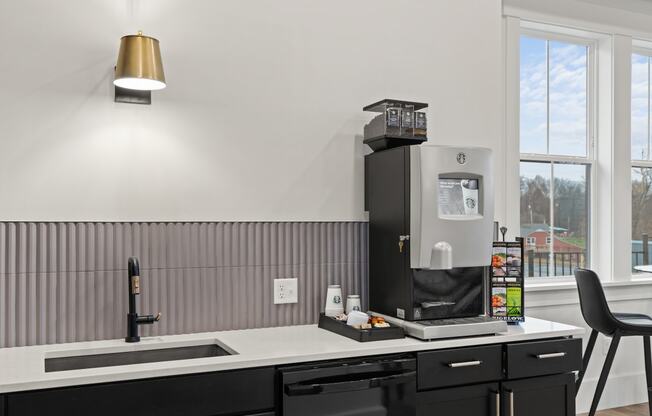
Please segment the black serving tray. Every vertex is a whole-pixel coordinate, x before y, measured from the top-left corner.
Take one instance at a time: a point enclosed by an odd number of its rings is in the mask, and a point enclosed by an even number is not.
[[[429,140],[425,137],[417,136],[409,136],[405,137],[395,136],[380,136],[376,137],[370,138],[364,140],[363,143],[367,145],[374,151],[384,150],[402,146],[411,145],[418,145]]]
[[[322,313],[320,316],[318,327],[338,334],[350,338],[359,342],[364,342],[385,340],[394,339],[400,339],[405,337],[403,328],[390,324],[390,327],[383,328],[357,329],[346,324],[346,322],[337,320]]]

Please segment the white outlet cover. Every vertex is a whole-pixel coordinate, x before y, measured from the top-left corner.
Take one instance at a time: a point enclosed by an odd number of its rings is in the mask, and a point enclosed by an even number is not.
[[[280,279],[274,279],[274,304],[281,304],[298,303],[298,278],[282,278]]]

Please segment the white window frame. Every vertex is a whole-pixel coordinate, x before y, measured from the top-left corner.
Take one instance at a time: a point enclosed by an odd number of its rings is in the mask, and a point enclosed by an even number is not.
[[[595,102],[594,162],[591,174],[592,181],[591,192],[590,266],[609,287],[626,287],[652,284],[652,274],[636,275],[632,273],[631,260],[632,223],[631,186],[632,157],[631,142],[631,53],[639,47],[652,50],[652,31],[639,30],[629,25],[618,26],[594,22],[588,13],[585,18],[571,18],[538,10],[504,5],[503,10],[503,23],[505,68],[504,73],[505,135],[506,139],[505,154],[506,165],[505,180],[507,189],[519,189],[519,109],[520,97],[519,54],[521,29],[537,29],[547,32],[557,32],[595,41]],[[520,228],[519,192],[506,192],[505,197],[506,212],[503,220],[509,229],[508,236],[512,238],[517,235]],[[535,293],[547,294],[551,291],[564,290],[575,287],[573,280],[536,278],[526,282],[526,290]]]
[[[597,66],[596,51],[598,46],[596,39],[570,35],[566,33],[561,33],[555,30],[555,26],[545,26],[546,30],[542,29],[543,25],[536,24],[536,29],[526,26],[531,26],[530,22],[521,22],[519,34],[519,46],[521,36],[546,40],[563,42],[582,45],[587,47],[587,146],[585,157],[527,153],[521,153],[518,149],[519,159],[519,178],[520,176],[520,162],[540,162],[551,163],[551,196],[554,195],[554,164],[576,164],[588,166],[590,174],[587,178],[588,208],[587,252],[585,262],[590,267],[595,245],[593,241],[593,230],[595,226],[595,211],[596,203],[593,190],[593,185],[596,181],[595,156],[597,124],[597,91],[596,70]],[[549,282],[560,282],[572,280],[572,276],[551,276],[530,278],[526,277],[526,282],[536,283]],[[551,197],[550,218],[551,226],[554,225],[554,198]],[[550,263],[554,271],[554,251],[550,250]],[[517,142],[520,150],[520,128],[516,133],[518,138]],[[548,139],[547,148],[549,148],[549,133],[546,139]],[[549,124],[550,111],[547,115]],[[520,98],[517,104],[520,109]],[[549,100],[546,105],[549,109]],[[517,225],[520,229],[520,220]],[[518,77],[520,86],[520,74]]]
[[[647,126],[648,132],[648,156],[649,160],[631,159],[631,145],[630,148],[630,157],[632,168],[652,168],[652,156],[649,151],[652,151],[652,139],[651,135],[652,131],[652,114],[649,114]],[[632,57],[634,54],[646,56],[652,60],[652,49],[639,46],[634,46],[632,49]],[[651,83],[652,79],[652,61],[650,71],[648,74],[648,100],[652,99],[652,87]],[[650,101],[650,105],[652,106],[652,100]],[[630,111],[630,121],[631,119],[631,109]],[[650,109],[652,113],[652,107]]]
[[[649,62],[650,66],[648,72],[648,121],[647,125],[648,153],[648,160],[635,159],[631,158],[631,144],[630,147],[630,153],[631,169],[639,168],[648,169],[652,169],[652,153],[651,155],[652,147],[652,62]],[[632,55],[640,55],[645,56],[652,60],[652,47],[634,46],[632,48]],[[631,119],[631,107],[630,109],[630,121]],[[630,252],[631,250],[632,245],[630,243]],[[632,234],[632,240],[635,238]],[[633,207],[631,207],[632,211],[633,216]],[[631,253],[632,257],[633,253]]]

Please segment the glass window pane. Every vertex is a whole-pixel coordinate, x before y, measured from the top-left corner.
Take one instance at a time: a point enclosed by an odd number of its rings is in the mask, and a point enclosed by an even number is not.
[[[588,55],[586,46],[554,41],[549,41],[549,109],[550,113],[549,128],[549,154],[580,156],[587,156],[587,69]]]
[[[589,166],[585,165],[555,163],[553,167],[554,191],[553,203],[554,202],[553,252],[555,268],[554,275],[559,276],[566,276],[574,274],[575,269],[579,267],[585,267],[587,263],[588,243],[589,207],[587,179],[589,175]]]
[[[631,113],[631,130],[632,152],[632,159],[637,160],[645,160],[649,159],[648,139],[648,125],[649,103],[648,99],[649,85],[649,79],[648,75],[649,67],[649,60],[647,56],[632,54],[632,83],[631,92],[632,96]]]
[[[520,45],[520,153],[538,153],[543,154],[547,153],[547,86],[546,41],[527,37],[521,35]]]
[[[546,241],[550,231],[550,189],[551,167],[550,163],[526,162],[520,162],[520,202],[521,236],[526,238],[525,268],[524,272],[526,277],[548,276],[551,271],[550,256],[550,244]]]
[[[644,244],[646,234],[648,236],[652,235],[652,168],[632,168],[632,265],[651,264],[652,254],[648,245],[647,251]],[[647,252],[647,256],[643,253]]]
[[[521,162],[520,187],[521,196],[520,201],[521,233],[526,242],[525,265],[525,277],[569,276],[573,274],[576,268],[588,266],[589,230],[589,190],[590,166],[581,164],[571,164],[540,162]],[[554,190],[552,204],[553,212],[551,217],[551,182]]]

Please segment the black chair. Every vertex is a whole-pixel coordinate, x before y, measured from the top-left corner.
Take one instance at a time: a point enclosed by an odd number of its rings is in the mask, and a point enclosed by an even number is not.
[[[589,416],[594,416],[608,377],[621,337],[628,336],[642,336],[644,349],[647,386],[650,414],[652,415],[652,363],[650,347],[650,336],[652,336],[652,318],[642,314],[620,313],[612,313],[609,308],[598,275],[592,271],[584,269],[577,269],[575,273],[579,295],[581,311],[585,320],[592,330],[583,359],[583,367],[578,376],[576,384],[576,395],[579,390],[599,333],[606,335],[612,339],[600,376],[590,410]]]

